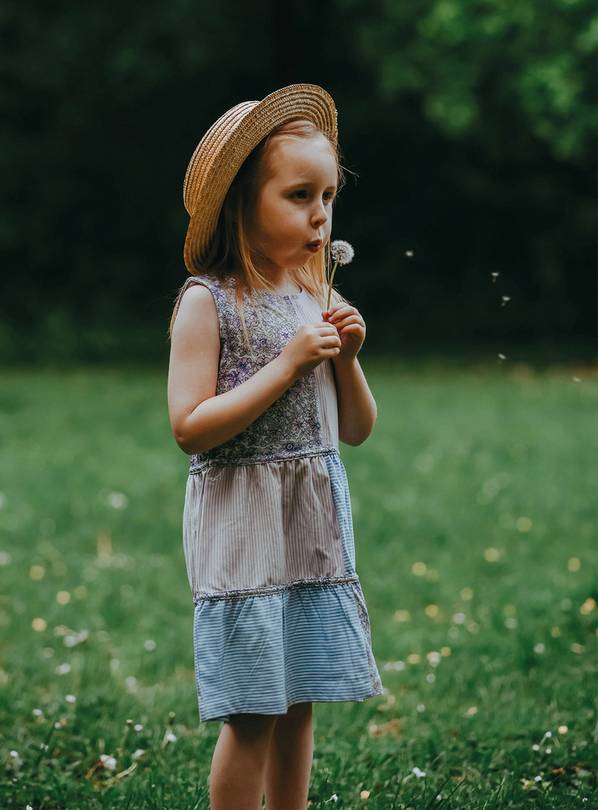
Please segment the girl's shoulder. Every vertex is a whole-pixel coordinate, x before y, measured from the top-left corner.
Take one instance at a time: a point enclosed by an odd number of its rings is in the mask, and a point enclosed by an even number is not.
[[[184,283],[183,287],[186,289],[189,285],[198,284],[205,286],[211,289],[217,289],[225,291],[234,290],[236,285],[235,279],[230,275],[219,275],[205,272],[203,273],[189,276]]]

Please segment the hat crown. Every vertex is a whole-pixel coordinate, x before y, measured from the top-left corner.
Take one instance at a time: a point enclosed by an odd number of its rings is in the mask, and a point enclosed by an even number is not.
[[[200,269],[198,265],[205,254],[215,231],[222,204],[230,186],[244,161],[266,135],[285,121],[299,117],[311,120],[336,146],[337,140],[337,111],[332,97],[319,85],[295,84],[275,91],[260,101],[244,101],[230,108],[209,127],[196,147],[187,167],[183,185],[183,199],[186,210],[191,218],[185,241],[184,255],[186,267],[192,274]]]

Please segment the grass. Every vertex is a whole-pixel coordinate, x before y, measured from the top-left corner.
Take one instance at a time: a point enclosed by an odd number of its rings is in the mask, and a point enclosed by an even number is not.
[[[351,484],[358,568],[369,609],[374,647],[386,693],[363,703],[315,704],[315,757],[310,790],[311,808],[428,808],[589,807],[597,805],[598,546],[597,542],[598,376],[595,368],[507,366],[410,365],[388,360],[363,362],[380,410],[373,436],[361,447],[340,446]],[[0,396],[0,641],[0,806],[4,808],[207,808],[209,766],[220,725],[199,724],[193,672],[192,605],[182,554],[181,523],[187,460],[171,436],[166,407],[166,372],[119,369],[15,370],[4,373]]]

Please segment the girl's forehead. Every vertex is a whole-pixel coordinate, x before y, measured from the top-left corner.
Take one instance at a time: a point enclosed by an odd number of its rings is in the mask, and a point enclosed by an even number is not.
[[[272,143],[268,161],[269,175],[285,180],[293,181],[296,176],[300,180],[304,180],[328,177],[331,183],[336,183],[337,165],[330,145],[324,135],[302,139],[278,139]]]

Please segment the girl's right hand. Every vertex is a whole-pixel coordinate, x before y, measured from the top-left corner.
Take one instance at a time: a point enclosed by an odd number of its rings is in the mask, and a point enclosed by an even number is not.
[[[312,323],[304,324],[300,327],[281,353],[281,357],[285,359],[297,378],[304,376],[324,360],[333,358],[340,353],[341,341],[336,327],[324,321]]]

